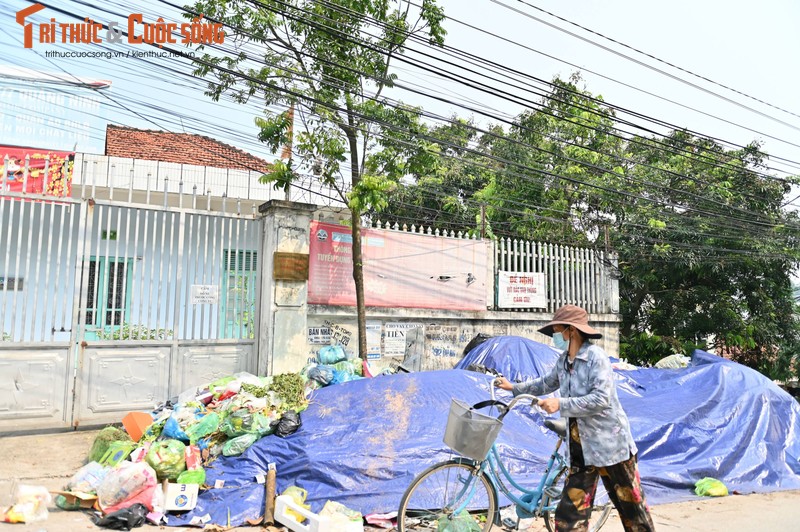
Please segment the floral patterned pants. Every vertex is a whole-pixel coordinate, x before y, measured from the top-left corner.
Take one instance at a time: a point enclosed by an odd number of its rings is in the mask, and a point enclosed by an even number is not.
[[[624,528],[628,532],[649,532],[655,530],[641,485],[636,456],[614,465],[605,467],[585,466],[577,423],[575,419],[571,417],[569,427],[569,438],[571,465],[561,500],[556,510],[555,519],[557,532],[571,531],[586,532],[591,514],[598,477],[602,480],[611,500],[618,511]]]

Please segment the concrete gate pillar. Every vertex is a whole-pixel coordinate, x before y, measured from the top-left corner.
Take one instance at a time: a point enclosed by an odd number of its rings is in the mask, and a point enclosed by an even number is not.
[[[316,205],[279,200],[271,200],[258,207],[264,219],[263,248],[263,258],[261,268],[261,297],[258,339],[258,375],[268,375],[299,371],[303,367],[308,356],[306,344],[307,328],[307,291],[310,224]]]

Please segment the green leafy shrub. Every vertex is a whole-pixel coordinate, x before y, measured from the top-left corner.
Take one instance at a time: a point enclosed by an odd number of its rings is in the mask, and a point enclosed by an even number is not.
[[[103,340],[166,340],[173,336],[173,330],[164,328],[149,328],[143,325],[133,325],[125,323],[121,328],[109,331],[102,330],[97,332],[98,339]]]

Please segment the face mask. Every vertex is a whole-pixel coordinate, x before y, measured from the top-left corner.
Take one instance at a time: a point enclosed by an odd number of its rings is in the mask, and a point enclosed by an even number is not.
[[[569,341],[565,339],[562,333],[556,331],[552,337],[554,346],[559,350],[564,351],[568,349],[569,345]]]

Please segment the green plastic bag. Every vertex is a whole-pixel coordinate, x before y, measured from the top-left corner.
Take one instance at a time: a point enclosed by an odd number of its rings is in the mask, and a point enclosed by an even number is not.
[[[227,441],[223,447],[223,455],[228,456],[237,456],[241,454],[251,446],[256,441],[261,437],[257,434],[246,434]]]
[[[727,496],[728,492],[727,487],[720,481],[713,478],[707,477],[700,480],[695,483],[695,493],[699,496],[710,496],[714,497]]]
[[[236,379],[234,376],[228,376],[216,380],[208,385],[209,390],[212,394],[217,395],[221,394],[224,390],[227,384]]]
[[[206,471],[202,468],[198,468],[200,469],[188,470],[181,473],[177,478],[177,482],[181,484],[197,484],[202,486],[205,482],[206,478]]]
[[[242,408],[229,414],[219,426],[219,430],[225,433],[229,438],[233,438],[249,434],[254,434],[260,437],[272,433],[274,429],[270,428],[271,420],[261,412],[250,413],[246,408]]]
[[[438,519],[437,526],[437,532],[481,532],[482,528],[475,518],[466,511],[462,511],[461,513],[451,519],[448,515],[444,515]]]
[[[220,421],[220,415],[216,412],[211,412],[203,417],[197,422],[185,429],[185,433],[189,438],[192,444],[215,432],[219,429]]]
[[[153,442],[146,456],[146,461],[155,471],[159,481],[165,479],[176,480],[181,473],[186,470],[185,459],[185,444],[177,440],[171,439]]]

